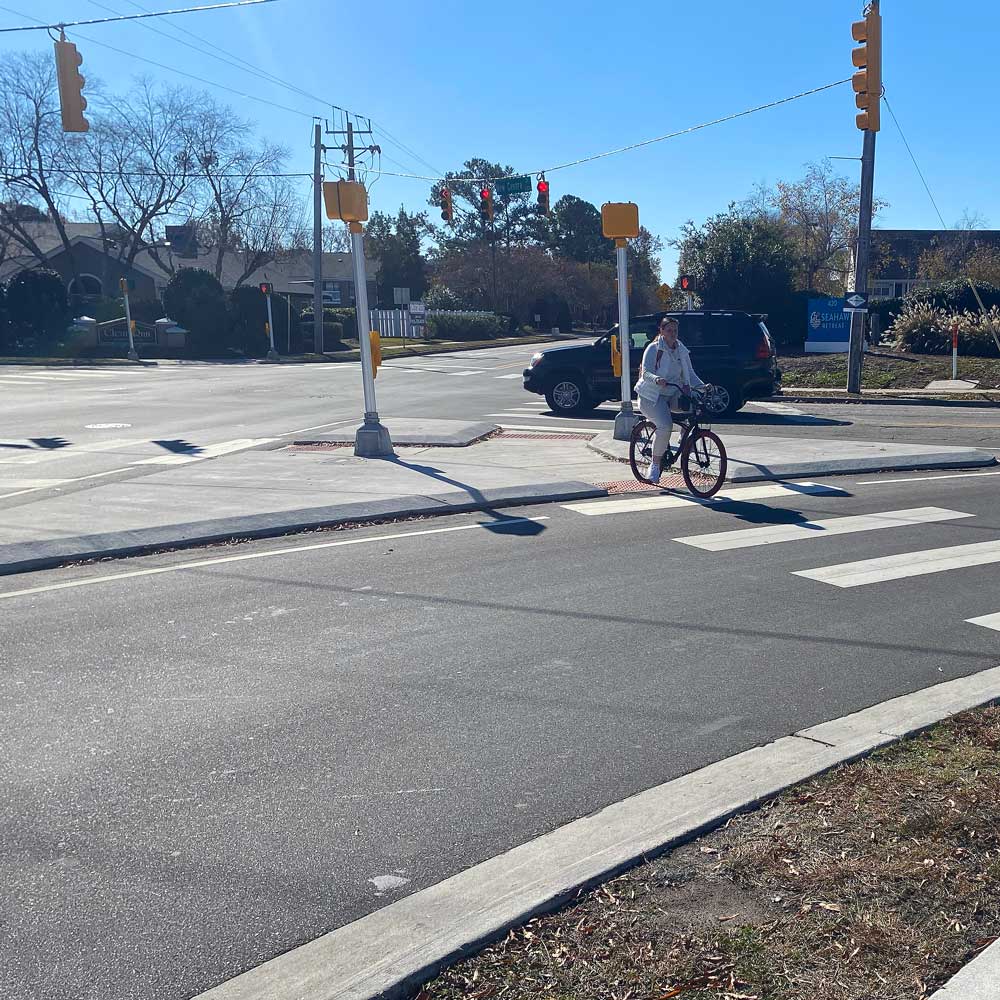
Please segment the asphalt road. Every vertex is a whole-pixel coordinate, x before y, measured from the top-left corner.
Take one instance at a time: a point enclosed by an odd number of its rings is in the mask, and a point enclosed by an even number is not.
[[[966,619],[1000,613],[999,563],[1000,539],[996,472],[832,479],[825,493],[763,485],[739,501],[707,506],[667,498],[640,510],[635,497],[368,528],[61,569],[7,580],[0,591],[0,813],[5,849],[0,860],[0,995],[11,1000],[173,1000],[187,997],[399,897],[623,797],[754,745],[894,696],[997,664],[999,632]],[[904,554],[944,548],[930,563],[913,556],[901,577]],[[825,566],[900,557],[832,573]]]
[[[0,366],[3,424],[0,436],[0,507],[43,499],[53,491],[74,491],[156,473],[175,455],[210,458],[252,448],[278,447],[292,439],[361,418],[360,367],[349,364],[280,365],[191,363],[144,368],[42,369],[22,366]],[[536,412],[527,414],[521,403],[534,398],[521,389],[520,373],[537,344],[389,361],[379,373],[377,384],[380,411],[384,417],[422,417],[478,419],[540,427],[609,427],[616,408],[610,403],[581,418],[567,419]],[[814,437],[835,437],[1000,448],[1000,410],[947,407],[768,403],[751,405],[731,419],[717,422],[724,431]]]

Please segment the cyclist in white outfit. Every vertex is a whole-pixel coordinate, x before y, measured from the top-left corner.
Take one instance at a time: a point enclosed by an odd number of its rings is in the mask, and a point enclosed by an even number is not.
[[[692,388],[702,388],[706,385],[693,370],[688,349],[678,340],[678,320],[665,315],[660,321],[658,336],[649,343],[644,352],[639,377],[635,387],[641,413],[656,426],[652,447],[653,456],[649,476],[650,482],[658,482],[664,464],[670,465],[669,455],[665,464],[664,457],[668,451],[673,424],[671,409],[678,409],[682,393],[687,396]]]

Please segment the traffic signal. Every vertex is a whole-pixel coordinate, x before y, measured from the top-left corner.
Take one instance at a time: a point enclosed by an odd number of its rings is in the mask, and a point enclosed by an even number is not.
[[[612,335],[610,339],[611,355],[612,370],[615,377],[621,377],[622,367],[622,356],[619,344],[619,339],[617,335]]]
[[[262,282],[259,286],[260,292],[265,296],[269,296],[272,294],[273,288],[272,284],[268,282]]]
[[[484,222],[491,221],[494,219],[494,208],[492,191],[487,187],[483,187],[480,192],[480,214]]]
[[[447,188],[443,188],[440,193],[442,204],[441,219],[450,224],[453,220],[453,199],[452,192]]]
[[[866,11],[864,20],[852,24],[852,38],[862,44],[852,50],[852,63],[859,71],[852,76],[852,86],[856,96],[856,104],[860,111],[856,118],[857,127],[863,131],[868,130],[875,132],[880,130],[880,104],[882,88],[882,26],[878,0],[873,0]]]
[[[78,72],[83,60],[75,45],[63,39],[55,42],[55,53],[63,132],[85,133],[89,131],[90,125],[84,114],[88,102],[83,94],[85,78]]]
[[[538,181],[536,186],[537,190],[537,203],[540,213],[548,215],[550,211],[550,187],[549,183],[543,176]]]
[[[695,288],[694,278],[690,275],[681,275],[679,278],[679,284],[680,290],[686,293],[689,292],[694,292]]]
[[[378,367],[382,364],[382,354],[380,340],[380,334],[378,330],[371,330],[369,334],[373,372],[373,378],[377,376]]]

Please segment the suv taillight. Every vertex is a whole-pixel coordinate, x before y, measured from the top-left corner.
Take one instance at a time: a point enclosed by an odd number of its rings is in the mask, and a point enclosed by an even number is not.
[[[757,360],[769,360],[773,355],[773,348],[769,338],[765,333],[761,338],[757,346],[754,358]]]

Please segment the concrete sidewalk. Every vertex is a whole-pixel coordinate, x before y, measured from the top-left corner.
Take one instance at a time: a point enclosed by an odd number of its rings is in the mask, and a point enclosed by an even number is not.
[[[466,447],[398,447],[395,459],[358,459],[349,448],[327,445],[282,447],[276,450],[250,450],[64,494],[55,488],[5,508],[0,526],[0,575],[28,571],[85,559],[119,556],[239,538],[275,536],[311,528],[412,516],[482,510],[607,495],[609,483],[631,480],[626,447],[606,435],[542,432],[508,432]],[[991,454],[973,449],[726,434],[733,481],[822,476],[848,472],[984,466],[996,463]]]

